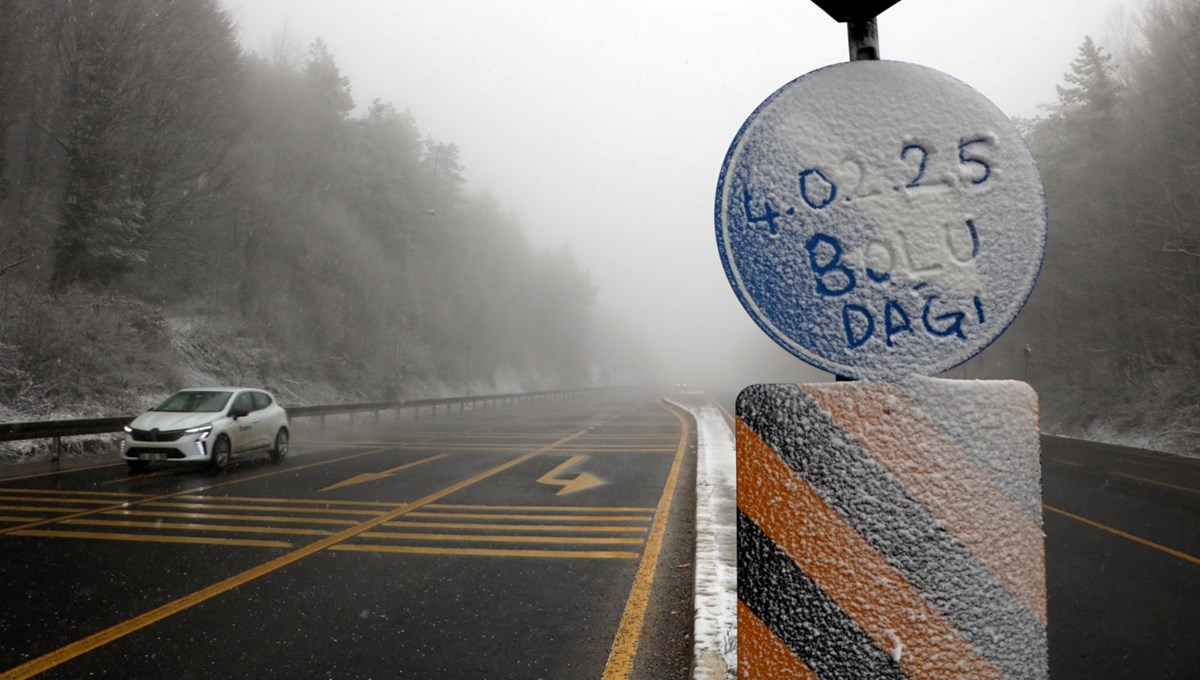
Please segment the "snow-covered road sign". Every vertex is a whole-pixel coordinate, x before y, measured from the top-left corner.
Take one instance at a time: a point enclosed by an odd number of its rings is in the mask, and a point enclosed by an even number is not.
[[[746,310],[768,335],[794,355],[823,370],[854,378],[894,378],[912,374],[932,375],[952,368],[984,349],[1012,322],[1032,290],[1042,263],[1046,232],[1045,201],[1040,177],[1028,148],[1008,118],[980,93],[942,72],[903,62],[863,61],[835,65],[804,75],[777,90],[752,113],[733,141],[722,168],[716,199],[716,237],[727,277]]]

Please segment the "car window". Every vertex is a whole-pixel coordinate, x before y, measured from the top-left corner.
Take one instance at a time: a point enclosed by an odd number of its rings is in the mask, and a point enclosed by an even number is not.
[[[227,391],[191,391],[178,391],[152,410],[156,411],[177,412],[218,412],[224,409],[232,393]]]
[[[257,410],[263,409],[270,405],[272,402],[271,396],[263,392],[253,392],[254,408]]]
[[[231,410],[241,410],[247,412],[253,411],[254,407],[252,393],[248,392],[242,392],[236,397]]]

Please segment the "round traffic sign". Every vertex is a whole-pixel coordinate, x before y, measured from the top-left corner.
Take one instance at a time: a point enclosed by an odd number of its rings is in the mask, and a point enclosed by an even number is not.
[[[1013,124],[985,96],[942,72],[904,62],[860,61],[840,64],[806,74],[777,90],[751,114],[733,141],[722,168],[716,196],[716,237],[727,277],[747,312],[771,338],[796,356],[821,369],[850,378],[887,378],[942,372],[965,361],[990,344],[1012,322],[1032,290],[1042,263],[1047,228],[1043,186],[1030,152]]]

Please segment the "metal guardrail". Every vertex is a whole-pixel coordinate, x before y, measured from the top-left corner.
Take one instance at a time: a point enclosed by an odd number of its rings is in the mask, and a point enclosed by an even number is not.
[[[607,388],[586,388],[581,389],[497,394],[444,398],[302,406],[284,406],[290,419],[313,417],[319,417],[323,427],[325,416],[371,412],[377,422],[381,412],[396,411],[398,417],[404,409],[413,409],[417,417],[428,407],[432,416],[444,405],[447,413],[456,405],[461,413],[469,405],[475,407],[481,404],[485,407],[540,399],[568,397]],[[122,428],[137,416],[122,416],[102,418],[8,423],[0,423],[0,442],[51,438],[55,439],[53,461],[59,460],[62,437],[121,432]]]
[[[380,412],[393,410],[399,412],[405,409],[413,409],[418,418],[424,408],[429,408],[431,415],[436,414],[438,407],[445,406],[447,414],[457,405],[459,412],[463,412],[468,404],[474,407],[480,404],[487,406],[541,399],[567,397],[608,388],[587,388],[581,389],[498,394],[415,400],[371,402],[348,404],[285,407],[290,418],[301,417],[319,417],[323,420],[326,415],[352,414],[363,412],[372,412],[377,422]],[[0,424],[0,438],[4,435]]]

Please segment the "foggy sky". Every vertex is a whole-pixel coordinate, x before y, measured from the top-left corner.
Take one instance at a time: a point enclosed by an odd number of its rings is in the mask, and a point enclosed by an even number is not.
[[[733,382],[810,379],[822,376],[774,345],[742,310],[726,280],[716,251],[712,213],[716,182],[726,150],[745,118],[775,89],[805,72],[847,59],[845,29],[807,0],[617,0],[601,3],[463,0],[225,0],[248,50],[268,54],[273,37],[285,30],[302,49],[321,36],[350,80],[359,112],[376,97],[411,111],[421,132],[458,145],[470,188],[490,190],[519,219],[534,245],[551,249],[567,243],[597,284],[599,304],[620,311],[654,346],[673,379]],[[1104,42],[1116,8],[1133,0],[904,0],[879,17],[881,56],[941,69],[980,90],[1009,115],[1033,116],[1039,104],[1055,101],[1055,91],[1086,33]]]

